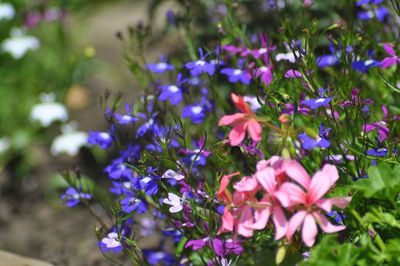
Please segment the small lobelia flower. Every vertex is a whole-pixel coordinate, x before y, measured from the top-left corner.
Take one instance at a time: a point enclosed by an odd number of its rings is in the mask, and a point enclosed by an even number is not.
[[[258,142],[261,140],[262,127],[257,120],[255,114],[251,111],[250,107],[246,104],[242,96],[239,96],[233,93],[232,92],[231,97],[235,105],[242,113],[236,113],[232,115],[227,115],[222,117],[219,122],[218,126],[224,126],[231,125],[233,128],[229,134],[229,138],[231,146],[237,146],[244,140],[246,129],[249,134],[252,140]]]
[[[12,4],[6,3],[1,3],[0,6],[0,20],[11,20],[15,15],[15,9]]]
[[[191,120],[194,124],[198,124],[202,122],[205,118],[206,116],[205,111],[206,113],[206,108],[200,103],[199,103],[192,105],[188,105],[183,108],[181,114],[183,118],[190,118]]]
[[[112,233],[108,233],[108,235],[99,242],[99,245],[102,251],[102,252],[106,252],[111,251],[116,252],[114,253],[121,252],[123,249],[123,247],[116,232],[110,232]]]
[[[91,131],[90,133],[89,131],[89,136],[87,140],[88,143],[90,144],[97,145],[103,149],[108,149],[112,144],[112,136],[107,132],[103,132]]]
[[[316,136],[316,138],[311,137],[306,133],[299,134],[298,137],[301,141],[302,143],[302,147],[307,150],[311,150],[317,147],[324,148],[328,148],[330,147],[330,143],[328,139],[327,140],[327,135],[331,129],[331,128],[324,129],[324,126],[321,122],[320,129],[318,136]]]
[[[324,92],[326,91],[322,88],[320,88],[319,91],[319,97],[314,99],[306,100],[301,101],[301,103],[307,105],[309,108],[314,109],[318,108],[319,107],[328,105],[331,102],[332,98],[333,97],[324,97]]]
[[[158,63],[151,64],[147,64],[146,66],[151,72],[159,74],[163,73],[167,71],[172,71],[176,68],[172,65],[167,63],[166,58],[164,57],[160,57],[160,62]]]
[[[362,60],[358,60],[353,62],[352,64],[352,68],[363,73],[366,73],[369,69],[373,67],[377,67],[380,66],[380,62],[376,60],[372,59],[369,59],[364,61]]]
[[[121,201],[121,210],[126,213],[130,213],[134,212],[141,213],[145,213],[147,210],[147,206],[145,202],[139,197],[137,197],[134,193],[129,191],[129,192],[125,194],[125,196]]]
[[[115,118],[118,124],[120,124],[125,125],[130,124],[137,121],[138,120],[137,118],[133,116],[133,107],[128,104],[125,104],[126,115],[119,114],[115,114],[113,115]]]
[[[193,61],[186,64],[185,65],[185,66],[190,72],[192,76],[197,76],[201,74],[202,73],[207,73],[211,76],[214,74],[215,70],[215,64],[211,62],[210,63],[205,60],[205,59],[207,55],[203,55],[203,50],[200,48],[199,47],[200,58],[199,60]]]
[[[131,169],[127,164],[127,163],[124,159],[120,157],[112,161],[112,163],[105,168],[104,172],[108,174],[109,178],[115,180],[123,178],[133,179],[133,174]]]
[[[376,4],[374,5],[382,3],[385,0],[358,0],[356,3],[357,6],[359,6],[367,4]]]
[[[168,169],[162,176],[162,178],[173,179],[177,180],[175,181],[179,181],[185,178],[184,177],[184,176],[178,173],[171,169]]]
[[[284,75],[285,78],[302,78],[303,76],[301,72],[296,70],[291,69],[287,71]]]
[[[396,55],[396,53],[394,49],[394,45],[389,43],[382,43],[383,47],[385,50],[390,56],[383,59],[380,63],[380,68],[387,68],[393,65],[394,64],[400,64],[400,56]]]
[[[318,232],[317,223],[325,233],[331,233],[341,231],[345,229],[344,225],[337,226],[330,223],[323,212],[328,213],[332,211],[332,206],[334,205],[342,209],[345,208],[351,199],[350,197],[334,198],[326,199],[322,197],[329,191],[339,178],[338,172],[335,166],[327,164],[322,168],[322,170],[315,173],[311,180],[307,175],[298,176],[299,183],[301,186],[288,182],[282,185],[282,189],[287,192],[290,198],[290,203],[289,208],[293,208],[298,211],[290,218],[286,236],[289,241],[291,240],[295,232],[300,228],[302,232],[302,241],[309,247],[313,246]]]
[[[382,6],[375,9],[374,10],[374,11],[371,10],[363,12],[359,12],[357,15],[358,19],[363,20],[370,20],[374,18],[375,16],[379,21],[383,22],[390,12],[389,11],[386,7]]]
[[[81,200],[81,199],[88,200],[92,198],[92,197],[90,194],[82,192],[73,187],[71,187],[66,190],[65,194],[61,195],[61,198],[64,202],[65,200],[66,205],[71,208],[77,205]]]
[[[180,103],[183,99],[182,90],[181,85],[187,80],[182,80],[182,75],[179,73],[177,77],[176,86],[175,84],[171,84],[163,86],[160,87],[161,91],[161,94],[160,94],[158,99],[161,101],[165,101],[168,99],[172,105],[176,105]]]
[[[183,204],[183,199],[178,196],[177,195],[172,193],[168,193],[168,198],[164,198],[163,200],[163,204],[164,203],[172,206],[169,209],[170,212],[172,213],[176,213],[182,211],[183,207],[182,202]]]
[[[39,122],[43,127],[47,127],[55,121],[61,121],[63,122],[68,120],[68,114],[65,106],[59,103],[54,102],[55,98],[55,95],[51,93],[47,94],[40,94],[40,98],[42,102],[33,106],[30,115],[31,120]]]
[[[227,68],[222,68],[220,72],[228,77],[229,82],[234,83],[241,81],[240,82],[246,85],[250,84],[251,78],[251,77],[248,72],[241,70],[243,69]]]
[[[68,154],[70,156],[76,156],[81,148],[87,145],[88,133],[80,131],[76,131],[77,127],[77,122],[72,122],[62,126],[62,135],[56,137],[53,141],[50,150],[53,155],[58,155],[62,153]]]
[[[40,47],[40,43],[38,39],[32,36],[25,35],[25,34],[23,30],[18,28],[13,28],[11,34],[11,38],[4,40],[1,46],[1,50],[5,52],[10,53],[13,58],[15,59],[19,59],[23,57],[29,50],[35,50],[39,48]]]

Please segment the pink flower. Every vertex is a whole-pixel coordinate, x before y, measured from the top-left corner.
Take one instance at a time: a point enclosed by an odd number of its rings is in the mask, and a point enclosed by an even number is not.
[[[318,224],[324,232],[329,233],[340,231],[345,229],[344,225],[337,226],[330,223],[326,217],[321,211],[330,212],[333,205],[343,209],[351,200],[351,197],[339,198],[332,198],[326,199],[322,198],[332,187],[339,178],[337,170],[335,166],[327,164],[323,168],[323,169],[315,174],[310,183],[305,176],[295,181],[301,180],[301,184],[303,188],[293,183],[286,183],[282,185],[282,189],[286,191],[290,196],[290,207],[298,211],[291,217],[286,234],[286,237],[290,240],[298,228],[301,228],[303,242],[309,247],[313,246],[318,232],[317,225]]]
[[[262,127],[256,119],[255,115],[247,104],[242,97],[232,93],[231,96],[232,100],[237,108],[243,112],[241,113],[236,113],[232,115],[227,115],[222,117],[219,122],[219,126],[224,126],[231,125],[233,128],[229,134],[229,138],[231,146],[237,146],[244,140],[246,129],[252,140],[257,142],[261,140]]]
[[[383,47],[385,50],[390,56],[383,59],[380,63],[380,67],[383,68],[387,68],[397,63],[400,64],[400,56],[397,56],[394,50],[394,46],[392,44],[388,43],[382,43]]]

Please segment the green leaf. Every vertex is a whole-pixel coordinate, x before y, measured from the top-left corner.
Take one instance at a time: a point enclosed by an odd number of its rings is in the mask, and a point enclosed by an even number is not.
[[[400,190],[400,165],[398,165],[393,168],[387,163],[381,163],[377,166],[371,166],[368,170],[368,176],[370,177],[358,181],[354,183],[353,187],[363,193],[365,197],[369,198],[373,198],[383,200],[389,200],[393,203]]]

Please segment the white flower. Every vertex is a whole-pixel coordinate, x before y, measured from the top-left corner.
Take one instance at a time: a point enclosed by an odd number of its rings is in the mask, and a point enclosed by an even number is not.
[[[4,4],[0,4],[0,20],[11,20],[15,15],[15,10],[14,8],[11,4],[7,3],[2,3]]]
[[[179,174],[173,170],[172,169],[168,169],[163,175],[162,178],[169,178],[174,179],[178,181],[184,179],[184,176],[180,174]]]
[[[55,121],[66,121],[68,118],[67,110],[63,104],[53,102],[54,96],[50,94],[41,94],[42,103],[37,104],[33,106],[30,116],[33,121],[38,121],[43,127],[47,127]]]
[[[88,134],[85,132],[81,132],[77,132],[69,133],[61,135],[55,138],[52,144],[51,148],[51,152],[53,155],[57,155],[61,153],[65,153],[71,156],[76,156],[78,153],[81,147],[85,146],[87,143]]]
[[[63,134],[55,138],[51,146],[51,153],[54,155],[58,155],[61,153],[65,153],[71,156],[75,156],[79,153],[80,148],[87,145],[87,141],[88,135],[86,132],[76,131],[77,125],[75,121],[70,123],[62,126],[62,130]]]
[[[39,48],[40,47],[40,43],[38,39],[32,36],[25,35],[23,31],[20,29],[13,29],[11,34],[11,38],[6,39],[2,44],[1,47],[2,50],[11,54],[14,59],[19,59],[23,57],[29,50],[35,50]]]
[[[283,53],[278,53],[275,58],[276,60],[277,61],[286,60],[292,63],[295,63],[296,57],[299,58],[300,56],[299,52],[295,51],[293,54],[293,52]]]
[[[168,193],[168,199],[165,198],[163,201],[163,203],[173,206],[169,208],[169,211],[172,213],[176,213],[182,210],[183,208],[182,203],[182,199],[178,196],[172,193]]]
[[[0,154],[4,153],[6,151],[10,148],[11,144],[9,139],[5,137],[1,138],[0,139]]]

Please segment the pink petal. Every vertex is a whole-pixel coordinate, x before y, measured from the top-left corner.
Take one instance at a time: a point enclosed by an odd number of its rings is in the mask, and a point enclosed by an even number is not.
[[[270,159],[266,160],[262,160],[258,162],[256,167],[257,171],[260,171],[266,168],[267,167],[272,166],[279,161],[283,159],[282,158],[278,156],[272,156]]]
[[[275,228],[275,240],[277,240],[281,238],[286,234],[288,226],[288,223],[285,215],[283,211],[280,206],[275,206],[273,209],[273,221]]]
[[[325,216],[318,212],[313,212],[313,214],[312,214],[316,220],[320,222],[319,224],[322,230],[327,233],[332,233],[344,230],[347,227],[343,225],[338,225],[338,226],[331,224],[329,221]]]
[[[221,126],[225,126],[237,123],[246,115],[242,113],[236,113],[231,115],[226,115],[221,118],[218,125]]]
[[[231,202],[232,198],[230,192],[228,191],[226,191],[226,189],[229,184],[230,180],[232,177],[241,174],[238,172],[236,172],[228,175],[224,175],[221,180],[217,195],[217,198],[225,202]]]
[[[247,177],[244,177],[238,182],[234,185],[235,190],[238,191],[243,192],[247,191],[247,192],[255,190],[258,186],[258,183],[256,179],[255,178],[246,176]]]
[[[286,193],[288,195],[289,195],[290,202],[289,202],[288,206],[292,206],[302,204],[306,204],[306,194],[304,190],[297,185],[287,182],[280,186],[279,191]]]
[[[232,146],[236,146],[240,144],[243,140],[245,136],[245,133],[247,125],[247,121],[241,121],[240,123],[236,124],[229,134],[230,145]]]
[[[307,214],[305,217],[302,230],[302,237],[303,241],[308,247],[312,247],[314,244],[315,243],[315,239],[318,233],[318,229],[315,221],[313,216],[311,214]]]
[[[292,160],[287,159],[282,161],[281,169],[286,172],[287,175],[292,179],[297,182],[301,185],[307,190],[311,182],[311,180],[309,176],[303,167],[297,162],[293,160]]]
[[[257,180],[266,191],[267,193],[272,194],[274,193],[276,189],[277,183],[275,179],[275,174],[273,169],[269,167],[261,171],[256,172],[255,177]]]
[[[287,230],[286,235],[287,239],[290,241],[293,235],[296,231],[301,225],[302,224],[307,213],[306,211],[302,210],[303,211],[299,211],[291,217],[289,221]]]
[[[389,43],[382,43],[383,47],[388,54],[394,57],[396,56],[396,54],[393,48],[393,45]]]
[[[397,62],[397,59],[394,57],[387,57],[383,59],[380,63],[380,68],[387,68],[391,66]]]
[[[264,208],[260,209],[256,209],[254,215],[255,223],[253,223],[250,227],[255,230],[260,230],[265,228],[268,222],[270,214],[270,208]]]
[[[309,187],[308,191],[311,203],[312,202],[316,202],[320,199],[328,192],[338,179],[339,177],[338,172],[335,166],[328,164],[326,164],[321,171],[319,171],[313,176],[310,187]]]
[[[225,208],[224,211],[222,218],[222,225],[220,229],[219,228],[219,232],[233,231],[234,227],[234,218],[229,209],[227,208]]]
[[[254,119],[252,119],[248,121],[248,124],[247,129],[250,136],[252,140],[257,142],[261,140],[262,136],[261,138],[262,129],[261,125]]]
[[[329,212],[332,210],[332,206],[334,205],[342,209],[346,207],[349,202],[351,201],[351,197],[346,197],[342,198],[336,197],[335,198],[323,199],[321,199],[314,204],[316,205],[327,212]]]
[[[251,237],[253,233],[253,229],[251,229],[251,224],[253,224],[253,217],[250,206],[245,206],[241,208],[241,212],[239,221],[238,228],[237,232],[241,235],[245,237]]]
[[[278,190],[274,193],[274,197],[278,200],[281,205],[286,208],[290,206],[291,203],[290,196],[287,192]]]

